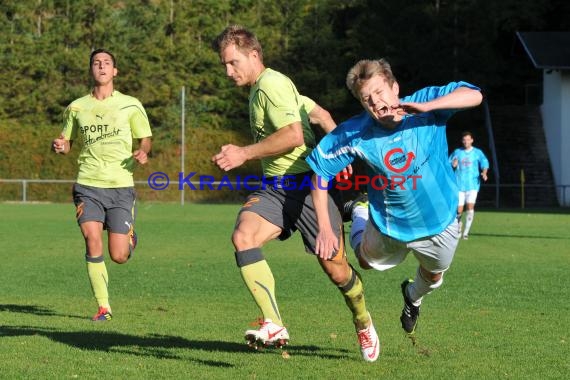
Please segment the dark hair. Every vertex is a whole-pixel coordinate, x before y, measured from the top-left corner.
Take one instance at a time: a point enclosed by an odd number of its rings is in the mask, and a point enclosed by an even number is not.
[[[257,51],[260,59],[263,63],[263,54],[261,45],[254,33],[239,25],[231,25],[224,29],[215,39],[212,43],[212,47],[219,55],[228,45],[234,44],[239,51],[243,53],[248,53],[251,51]]]
[[[469,136],[471,136],[473,139],[473,134],[469,131],[465,131],[462,133],[462,137]]]
[[[91,67],[93,64],[93,62],[94,56],[100,53],[104,53],[109,55],[111,58],[113,63],[113,67],[116,67],[116,61],[114,55],[109,51],[105,49],[97,49],[93,50],[90,56],[89,63]]]

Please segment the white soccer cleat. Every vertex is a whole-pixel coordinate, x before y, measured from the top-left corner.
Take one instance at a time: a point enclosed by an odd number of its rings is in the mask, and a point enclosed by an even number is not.
[[[257,349],[261,347],[275,346],[275,347],[279,348],[288,344],[289,340],[289,335],[287,329],[283,326],[278,325],[272,322],[270,319],[266,319],[257,330],[247,330],[245,333],[245,339],[250,347]]]
[[[379,356],[380,350],[380,344],[378,336],[375,329],[371,317],[370,319],[370,325],[366,328],[362,330],[357,331],[357,333],[363,359],[368,362],[373,362],[377,360]]]

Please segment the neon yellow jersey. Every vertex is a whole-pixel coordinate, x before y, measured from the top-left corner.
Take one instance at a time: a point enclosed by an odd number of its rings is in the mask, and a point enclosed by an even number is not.
[[[257,143],[278,130],[295,122],[301,122],[303,130],[305,144],[295,148],[291,151],[278,156],[266,157],[261,160],[264,176],[274,176],[298,174],[311,170],[305,159],[316,145],[314,134],[310,126],[308,114],[315,106],[315,102],[308,98],[300,95],[292,81],[284,75],[267,67],[260,75],[255,84],[250,90],[249,101],[250,125],[254,140]]]
[[[113,91],[112,95],[102,100],[98,100],[90,94],[75,100],[67,108],[64,113],[64,119],[63,136],[69,140],[81,140],[82,148],[78,158],[78,172],[77,183],[84,185],[102,188],[109,188],[130,187],[134,186],[133,177],[133,171],[136,163],[132,155],[133,146],[133,140],[152,136],[149,122],[145,111],[142,105],[136,98],[125,95],[117,91]]]

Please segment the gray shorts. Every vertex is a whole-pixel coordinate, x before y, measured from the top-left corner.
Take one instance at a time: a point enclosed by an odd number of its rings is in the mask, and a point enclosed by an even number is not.
[[[314,207],[309,187],[305,186],[299,189],[287,190],[271,186],[267,186],[264,190],[255,191],[247,197],[245,202],[240,211],[250,211],[259,215],[282,230],[278,240],[285,240],[291,236],[296,230],[300,230],[306,251],[310,253],[315,253],[315,248],[316,236],[318,232],[318,226]],[[328,205],[328,210],[334,232],[339,241],[343,240],[343,225],[340,213],[332,197],[329,194]],[[344,248],[342,245],[340,248],[344,256]]]
[[[73,198],[76,209],[76,216],[78,225],[88,221],[95,221],[103,223],[104,228],[114,233],[127,234],[136,217],[136,195],[134,187],[114,188],[100,188],[82,185],[76,183],[73,187]]]
[[[459,240],[459,223],[455,217],[454,221],[443,231],[439,234],[423,238],[409,242],[401,242],[383,234],[368,220],[362,239],[359,252],[359,256],[375,269],[383,271],[391,268],[399,264],[406,258],[408,253],[412,251],[422,267],[432,273],[437,273],[446,271],[449,267],[453,259]]]

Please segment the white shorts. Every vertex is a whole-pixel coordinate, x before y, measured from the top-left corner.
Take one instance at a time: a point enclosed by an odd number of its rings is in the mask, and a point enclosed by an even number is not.
[[[459,191],[459,197],[458,206],[464,206],[465,203],[471,204],[475,204],[478,192],[477,190],[471,190],[467,191]]]
[[[438,273],[446,271],[449,267],[453,259],[458,243],[460,234],[458,221],[454,218],[454,221],[440,234],[424,238],[407,243],[393,239],[377,230],[370,220],[367,222],[358,254],[364,260],[373,268],[382,271],[389,269],[403,262],[410,250],[419,262],[422,267],[432,273]]]

